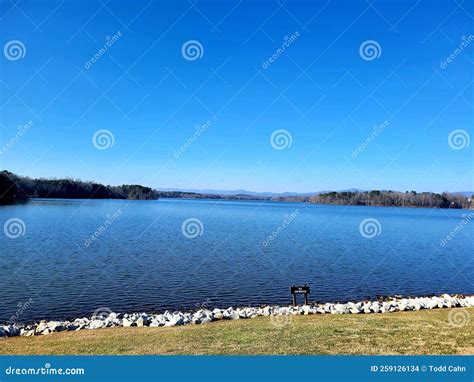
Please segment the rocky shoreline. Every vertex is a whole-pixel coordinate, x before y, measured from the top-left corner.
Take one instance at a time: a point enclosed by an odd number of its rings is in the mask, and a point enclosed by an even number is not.
[[[17,323],[0,325],[0,337],[47,335],[52,333],[64,331],[74,331],[86,329],[97,329],[111,327],[129,327],[133,326],[140,327],[146,326],[151,327],[166,327],[191,324],[202,324],[214,321],[226,319],[230,320],[252,318],[260,316],[273,316],[323,314],[365,314],[388,313],[400,311],[416,311],[422,309],[451,308],[458,307],[474,307],[474,296],[452,295],[444,294],[440,296],[407,298],[397,297],[387,298],[383,301],[366,301],[339,303],[314,304],[298,306],[276,306],[248,307],[220,309],[201,309],[194,312],[166,311],[161,314],[150,314],[144,313],[122,314],[103,309],[91,317],[77,318],[72,321],[42,321],[32,324],[23,324]],[[275,319],[277,325],[279,320]]]

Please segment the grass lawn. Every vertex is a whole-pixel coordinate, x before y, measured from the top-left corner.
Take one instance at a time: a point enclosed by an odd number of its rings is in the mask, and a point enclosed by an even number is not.
[[[449,326],[448,315],[453,309],[424,310],[416,312],[401,312],[386,314],[354,315],[325,315],[293,316],[279,325],[274,324],[275,320],[270,317],[259,317],[251,319],[230,321],[220,321],[202,325],[191,325],[179,327],[155,328],[112,328],[58,333],[47,336],[0,338],[0,354],[66,355],[165,354],[169,355],[184,354],[352,354],[362,354],[366,355],[385,354],[474,354],[474,308],[456,308],[468,323],[461,328]]]

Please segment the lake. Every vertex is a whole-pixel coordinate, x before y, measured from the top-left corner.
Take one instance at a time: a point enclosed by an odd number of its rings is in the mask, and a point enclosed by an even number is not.
[[[421,295],[445,293],[474,293],[473,274],[474,211],[380,207],[314,205],[295,203],[162,199],[155,201],[37,199],[24,204],[0,207],[0,221],[4,229],[0,236],[0,297],[0,321],[7,321],[14,315],[17,320],[25,322],[41,319],[60,319],[89,316],[97,309],[107,308],[117,312],[162,311],[166,309],[193,309],[199,307],[220,307],[267,304],[288,304],[291,300],[288,288],[293,284],[307,284],[311,286],[310,299],[323,302],[353,300],[382,295]]]

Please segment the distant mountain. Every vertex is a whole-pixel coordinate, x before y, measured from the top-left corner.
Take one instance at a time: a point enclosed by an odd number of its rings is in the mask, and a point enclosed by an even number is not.
[[[224,195],[230,196],[235,195],[245,195],[261,197],[270,197],[274,198],[295,196],[302,197],[309,197],[315,195],[319,195],[333,191],[319,191],[299,193],[300,192],[283,192],[279,193],[273,192],[259,192],[251,191],[243,189],[231,190],[201,189],[192,189],[160,188],[156,188],[157,191],[172,192],[170,191],[186,192],[197,193],[201,194]],[[364,190],[355,188],[349,188],[351,189],[340,190],[336,192],[363,192],[368,190]]]
[[[244,189],[232,190],[226,190],[204,189],[193,189],[159,188],[155,189],[158,191],[172,192],[170,191],[189,192],[202,194],[223,195],[229,196],[234,195],[245,195],[261,197],[278,197],[297,196],[301,196],[306,197],[315,195],[321,192],[309,192],[305,193],[289,192],[278,193],[270,192],[259,192],[249,191]]]

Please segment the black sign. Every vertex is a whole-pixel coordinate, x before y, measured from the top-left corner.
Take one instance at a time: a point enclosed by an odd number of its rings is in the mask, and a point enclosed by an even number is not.
[[[290,289],[292,294],[309,294],[310,292],[310,287],[306,285],[302,286],[291,286],[291,288]]]
[[[306,285],[300,286],[298,286],[294,285],[290,287],[291,295],[292,293],[292,298],[293,306],[296,306],[297,304],[296,298],[296,294],[303,294],[304,296],[304,301],[305,305],[308,305],[308,295],[310,292],[310,287],[305,284]]]

